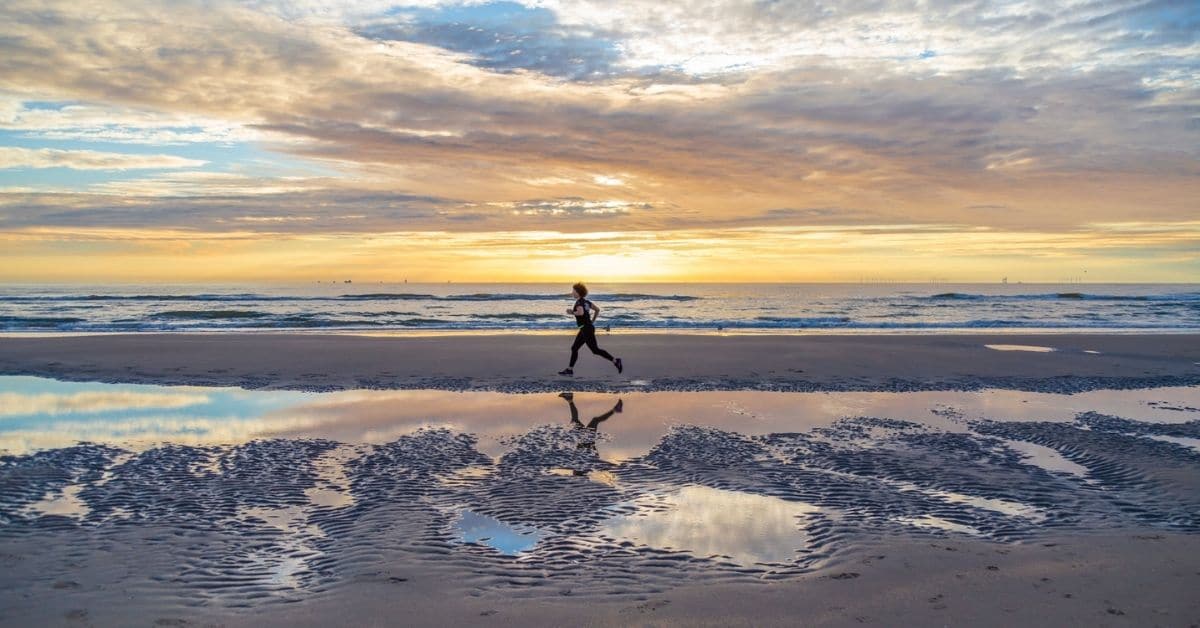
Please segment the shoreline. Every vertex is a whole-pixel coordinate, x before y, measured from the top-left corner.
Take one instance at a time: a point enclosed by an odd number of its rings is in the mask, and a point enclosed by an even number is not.
[[[1139,335],[1152,336],[1177,336],[1200,335],[1200,328],[1089,328],[1085,327],[1065,328],[911,327],[882,328],[829,327],[825,328],[741,327],[720,330],[706,327],[621,327],[616,330],[617,335],[709,336],[717,337],[740,336],[798,337],[815,336],[957,336],[984,335],[1007,336]],[[341,328],[304,329],[300,328],[249,328],[161,330],[0,331],[0,338],[65,338],[95,336],[177,335],[186,336],[245,335],[352,336],[391,338],[466,336],[557,336],[574,333],[574,328],[565,327],[549,329],[517,328],[397,328],[393,329]]]
[[[1065,392],[1200,385],[1200,334],[849,334],[776,335],[600,334],[600,345],[626,361],[627,369],[619,376],[608,363],[582,351],[575,378],[555,375],[566,364],[571,337],[570,333],[410,336],[263,333],[135,334],[0,338],[0,375],[28,375],[75,381],[317,391],[356,389],[426,389],[513,392],[550,392],[566,389],[595,392],[724,390],[823,391],[888,391],[1009,389],[1039,392]],[[989,349],[988,344],[1053,348],[1051,352]]]

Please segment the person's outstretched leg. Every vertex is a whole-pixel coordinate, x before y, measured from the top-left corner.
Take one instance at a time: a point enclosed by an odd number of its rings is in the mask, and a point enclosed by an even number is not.
[[[618,400],[614,407],[604,414],[594,417],[587,426],[588,429],[597,430],[599,424],[609,418],[615,413],[623,412],[623,401],[619,399]]]
[[[623,364],[621,360],[613,357],[610,353],[600,348],[596,339],[593,328],[591,333],[586,337],[586,343],[592,353],[608,360],[613,363],[616,367],[619,373],[623,371]]]

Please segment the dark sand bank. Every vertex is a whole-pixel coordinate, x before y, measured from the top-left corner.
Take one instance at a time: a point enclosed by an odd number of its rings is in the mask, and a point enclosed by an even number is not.
[[[1069,626],[1190,627],[1200,621],[1200,535],[1163,534],[1152,530],[1128,530],[1104,535],[1049,537],[1032,544],[1006,545],[967,539],[901,540],[862,548],[835,566],[783,582],[698,584],[638,595],[600,596],[574,593],[568,583],[547,582],[548,593],[534,597],[478,591],[449,569],[398,567],[362,576],[352,585],[304,602],[281,604],[257,600],[242,608],[181,606],[161,594],[172,589],[164,582],[158,594],[130,591],[112,578],[133,567],[123,561],[104,569],[102,560],[87,561],[85,569],[65,577],[43,577],[20,603],[9,605],[0,618],[0,625],[13,626],[547,626]],[[140,557],[151,565],[169,562],[167,556],[146,552]],[[11,552],[3,557],[9,565],[22,558]]]
[[[992,387],[1055,392],[1200,384],[1200,335],[818,335],[721,336],[654,334],[600,334],[600,345],[626,360],[626,372],[618,377],[611,365],[584,352],[574,378],[568,380],[553,374],[565,365],[571,335],[459,335],[428,337],[377,337],[338,335],[235,334],[189,335],[144,334],[31,338],[0,337],[0,374],[131,383],[207,385],[281,389],[328,390],[357,388],[483,390],[530,392],[564,389],[603,391],[640,390],[948,390]],[[989,344],[1053,347],[1054,352],[1004,351],[985,348]]]
[[[574,599],[568,594],[534,600],[497,596],[456,596],[448,583],[417,585],[380,581],[340,598],[331,598],[308,607],[288,606],[277,611],[221,620],[229,626],[260,626],[339,623],[352,616],[359,625],[389,626],[401,617],[413,625],[648,626],[1192,626],[1200,619],[1200,599],[1192,593],[1200,584],[1200,537],[1133,530],[1118,534],[1047,538],[1038,542],[1012,546],[971,540],[895,541],[861,549],[836,565],[791,581],[753,584],[688,585],[650,595],[608,599],[597,597]]]

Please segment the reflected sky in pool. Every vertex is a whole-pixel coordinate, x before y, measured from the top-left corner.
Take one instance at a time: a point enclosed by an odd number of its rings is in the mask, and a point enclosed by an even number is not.
[[[745,565],[789,562],[806,544],[805,515],[821,510],[811,504],[700,486],[686,486],[675,492],[653,499],[655,508],[628,515],[617,515],[604,523],[603,531],[614,538],[629,540],[655,548],[681,550],[697,556],[729,560]]]
[[[70,382],[23,376],[0,376],[0,451],[19,454],[87,441],[138,449],[164,443],[199,445],[243,443],[256,438],[325,438],[347,443],[383,443],[425,427],[441,427],[478,435],[480,452],[497,457],[507,450],[504,440],[539,425],[568,423],[569,406],[556,395],[424,390],[402,391],[363,390],[322,393]],[[1168,409],[1200,406],[1200,388],[1164,388],[1128,391],[1095,391],[1070,395],[1008,391],[882,393],[878,392],[659,392],[623,394],[624,412],[604,421],[596,450],[601,458],[612,463],[643,455],[675,425],[702,425],[749,435],[805,430],[826,426],[843,417],[880,416],[913,421],[943,430],[966,431],[965,420],[984,418],[1005,421],[1071,421],[1078,412],[1099,411],[1155,422],[1174,423],[1196,419],[1196,413]],[[575,398],[583,424],[613,407],[614,395],[578,393]],[[1023,452],[1037,460],[1036,447]]]
[[[459,514],[456,524],[460,541],[486,545],[504,554],[516,555],[529,550],[535,547],[541,535],[537,530],[519,530],[496,519],[467,510],[463,510]]]
[[[98,442],[138,448],[158,443],[202,444],[243,442],[264,433],[263,417],[275,411],[300,405],[317,397],[315,393],[284,391],[249,391],[233,388],[172,387],[145,385],[64,382],[34,377],[0,377],[0,449],[15,453],[65,446],[82,441]]]

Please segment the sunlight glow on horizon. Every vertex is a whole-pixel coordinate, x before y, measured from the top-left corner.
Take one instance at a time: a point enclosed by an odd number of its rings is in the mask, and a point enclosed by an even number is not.
[[[1171,272],[1174,265],[1193,263],[1199,254],[1193,244],[1200,240],[1200,220],[1177,223],[1110,225],[1080,233],[1040,233],[956,228],[945,224],[926,230],[919,226],[764,228],[638,232],[559,233],[555,232],[407,232],[370,234],[275,234],[266,238],[251,232],[204,234],[175,231],[37,231],[18,238],[5,234],[6,251],[1,254],[0,281],[22,282],[118,281],[125,282],[280,281],[293,282],[342,280],[398,282],[532,282],[588,280],[611,282],[848,282],[864,279],[896,281],[994,282],[1003,276],[1029,282],[1089,281],[1136,282],[1149,268],[1168,281],[1196,281],[1188,272]],[[1128,258],[1129,251],[1140,252],[1135,265]],[[1156,258],[1144,255],[1148,250],[1160,251]]]

